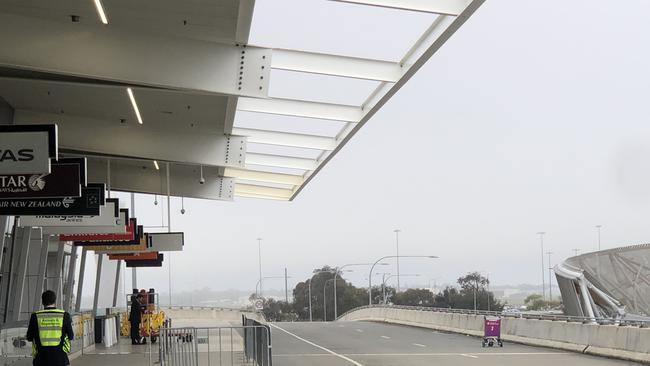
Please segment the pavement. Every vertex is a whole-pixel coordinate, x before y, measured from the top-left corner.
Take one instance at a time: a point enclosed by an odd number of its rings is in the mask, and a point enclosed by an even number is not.
[[[431,365],[468,366],[472,365],[491,366],[514,365],[536,366],[559,365],[584,366],[608,366],[641,365],[637,363],[602,358],[581,354],[516,344],[505,342],[504,347],[482,348],[480,338],[434,331],[428,329],[380,323],[356,322],[272,323],[273,366],[295,366],[299,365],[322,366],[410,366]]]

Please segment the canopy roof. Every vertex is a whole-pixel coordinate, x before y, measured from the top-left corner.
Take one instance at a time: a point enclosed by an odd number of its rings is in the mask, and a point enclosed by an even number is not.
[[[251,0],[195,0],[189,1],[157,0],[126,1],[74,0],[59,3],[45,0],[5,0],[0,15],[0,95],[14,110],[14,124],[58,123],[62,153],[92,157],[89,169],[94,179],[121,180],[114,189],[139,192],[165,192],[124,177],[136,167],[148,172],[141,180],[166,180],[168,165],[170,193],[187,197],[227,199],[237,196],[285,200],[293,200],[307,184],[482,4],[483,0],[428,0],[288,1],[272,4],[292,7],[289,21],[273,18],[269,29],[263,7]],[[285,45],[249,44],[249,36],[257,21],[271,33],[274,27],[288,27],[297,38],[301,30],[300,20],[313,5],[335,7],[337,12],[349,12],[359,20],[359,32],[377,36],[386,30],[394,33],[401,54],[384,58],[372,56],[378,52],[334,52],[314,46],[294,50]],[[375,15],[378,10],[399,17],[414,17],[426,24],[413,39],[399,39],[399,30],[363,29],[362,15]],[[332,102],[319,97],[320,82],[340,81],[362,84],[364,92],[346,101],[343,89],[339,100]],[[349,38],[333,29],[339,26],[330,19],[323,25],[322,38],[345,45]],[[280,93],[286,80],[303,80],[298,93]],[[199,185],[200,175],[211,182]]]

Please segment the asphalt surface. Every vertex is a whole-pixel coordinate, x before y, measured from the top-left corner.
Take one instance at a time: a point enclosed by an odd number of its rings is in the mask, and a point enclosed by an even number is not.
[[[641,365],[633,362],[621,361],[550,349],[514,344],[506,342],[503,348],[482,348],[480,338],[455,334],[443,333],[421,328],[366,322],[316,322],[312,323],[303,322],[299,323],[272,323],[273,366],[295,366],[299,365],[322,366],[399,366],[442,365],[457,366],[474,365],[489,366],[514,365],[537,366],[557,365],[584,366],[606,366]]]

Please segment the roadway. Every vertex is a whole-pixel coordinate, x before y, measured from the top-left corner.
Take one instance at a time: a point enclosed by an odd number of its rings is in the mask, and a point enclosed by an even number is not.
[[[469,365],[494,366],[509,365],[544,366],[551,364],[558,365],[585,366],[607,366],[640,365],[636,363],[607,359],[581,354],[515,344],[506,342],[503,348],[482,348],[479,338],[455,334],[443,333],[421,328],[368,322],[303,322],[299,323],[272,323],[273,359],[273,366],[296,366],[300,365],[321,366],[411,366],[438,365],[461,366]]]

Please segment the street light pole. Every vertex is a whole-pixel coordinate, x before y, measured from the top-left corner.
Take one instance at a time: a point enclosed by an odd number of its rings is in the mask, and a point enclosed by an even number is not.
[[[601,249],[601,231],[602,225],[596,225],[598,237],[598,251],[602,250]]]
[[[262,288],[263,284],[262,277],[262,268],[261,249],[261,244],[262,238],[257,238],[258,244],[258,252],[259,272],[259,277],[260,285],[259,287],[260,289],[259,293],[261,298],[262,294]]]
[[[542,295],[545,300],[546,295],[545,294],[546,289],[545,288],[545,276],[544,255],[544,238],[545,232],[539,232],[536,234],[538,234],[540,238],[541,252],[541,258],[542,278]]]
[[[368,300],[369,300],[368,304],[372,306],[372,275],[374,268],[377,264],[383,260],[390,258],[394,258],[397,256],[384,256],[372,264],[374,265],[371,266],[368,278],[369,285],[368,286]],[[401,258],[429,258],[434,259],[438,258],[440,257],[434,256],[414,255],[416,256],[401,256]]]
[[[396,229],[394,230],[396,237],[396,257],[397,281],[397,291],[399,294],[400,290],[400,276],[399,249],[399,234],[401,230],[400,229]]]
[[[328,282],[336,280],[334,279],[330,279],[325,281],[323,293],[323,301],[324,315],[323,319],[326,323],[327,320],[326,301],[326,290]]]
[[[346,264],[342,266],[336,268],[334,274],[334,311],[335,319],[338,319],[337,296],[337,281],[336,281],[338,274],[343,272],[344,267],[355,266],[369,266],[373,264],[371,263],[353,263],[349,264]],[[388,263],[381,263],[378,265],[388,265]]]
[[[551,263],[551,254],[553,254],[553,252],[549,252],[551,251],[545,253],[548,255],[548,265],[549,287],[549,302],[552,301],[552,282],[551,278],[552,278],[551,272],[552,268]]]
[[[572,249],[573,253],[574,251],[574,256],[578,256],[578,252],[582,249],[576,248]]]
[[[308,279],[309,284],[308,288],[308,292],[309,302],[308,300],[309,306],[309,321],[311,322],[313,321],[312,316],[312,304],[311,285],[311,278]]]

